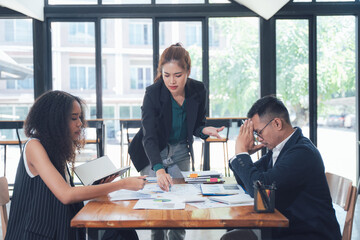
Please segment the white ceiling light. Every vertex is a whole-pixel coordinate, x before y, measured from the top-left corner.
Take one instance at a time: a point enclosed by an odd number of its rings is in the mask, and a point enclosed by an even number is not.
[[[0,0],[0,6],[1,6],[14,10],[30,17],[33,18],[43,21],[44,19],[44,0]]]
[[[267,20],[270,18],[286,4],[290,0],[234,0],[237,2],[243,5],[256,13],[262,17]]]

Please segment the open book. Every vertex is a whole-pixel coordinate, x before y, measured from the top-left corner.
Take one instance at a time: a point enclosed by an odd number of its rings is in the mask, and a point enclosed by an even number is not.
[[[121,176],[123,174],[129,169],[130,169],[130,166],[126,166],[122,168],[116,168],[112,162],[107,156],[103,156],[103,157],[98,158],[82,164],[76,167],[75,167],[74,171],[77,176],[80,180],[85,186],[90,185],[94,185],[98,184],[102,181],[101,180],[105,179],[110,176],[115,175]]]

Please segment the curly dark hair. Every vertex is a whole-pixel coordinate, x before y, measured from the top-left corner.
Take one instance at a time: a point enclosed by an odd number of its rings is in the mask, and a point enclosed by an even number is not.
[[[85,130],[86,124],[84,116],[85,114],[84,109],[85,105],[84,101],[77,97],[62,91],[49,91],[38,97],[30,110],[28,115],[25,121],[24,126],[26,136],[39,139],[41,143],[44,147],[51,161],[57,170],[63,175],[67,161],[73,167],[75,162],[76,150],[80,151],[85,142]],[[79,117],[82,122],[80,139],[75,141],[71,137],[69,125],[71,117],[74,101],[77,101],[80,105],[82,111]]]

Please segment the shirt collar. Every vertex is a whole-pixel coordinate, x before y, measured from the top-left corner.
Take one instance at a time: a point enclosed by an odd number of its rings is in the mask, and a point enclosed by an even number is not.
[[[273,153],[272,155],[273,167],[281,151],[285,145],[287,141],[291,138],[291,136],[295,133],[296,129],[295,128],[292,134],[291,134],[285,139],[275,147],[272,151]]]

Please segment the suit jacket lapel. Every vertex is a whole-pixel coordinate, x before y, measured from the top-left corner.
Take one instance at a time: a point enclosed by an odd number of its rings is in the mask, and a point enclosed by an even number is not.
[[[164,127],[165,130],[166,142],[169,137],[172,126],[172,104],[169,91],[166,87],[164,83],[163,82],[162,87],[160,93],[160,118],[158,119],[164,119],[163,126],[159,126],[162,127]]]
[[[195,126],[197,116],[199,103],[197,99],[196,98],[197,94],[193,92],[191,86],[190,87],[191,81],[189,79],[185,87],[186,108],[187,120],[187,127],[188,139],[192,138],[193,134],[192,130],[194,129],[194,124]]]

